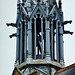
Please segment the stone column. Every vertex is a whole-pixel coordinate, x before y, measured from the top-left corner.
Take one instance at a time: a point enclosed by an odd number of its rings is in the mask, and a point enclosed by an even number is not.
[[[34,59],[36,59],[36,18],[34,18]]]
[[[46,37],[45,35],[46,41],[45,40],[46,45],[45,43],[46,49],[46,57],[45,55],[46,60],[50,61],[51,60],[51,56],[50,47],[50,26],[49,28],[50,23],[49,20],[45,19],[46,24],[45,27],[45,31],[46,35],[45,33]]]
[[[18,23],[17,30],[17,40],[16,53],[16,64],[19,64],[20,56],[20,28]]]
[[[58,21],[56,21],[56,47],[57,59],[58,64],[59,62],[59,38],[58,35],[59,37],[58,28]]]
[[[20,65],[22,62],[22,57],[23,45],[23,40],[22,42],[23,38],[23,29],[22,22],[20,22]]]
[[[63,45],[63,27],[61,21],[59,24],[59,46],[60,44],[59,48],[60,52],[59,50],[60,54],[60,64],[63,65],[64,65],[64,58]]]
[[[32,25],[31,21],[32,21],[31,18],[28,22],[28,51],[27,62],[30,62],[32,59]]]
[[[26,61],[27,56],[26,58],[27,54],[27,27],[26,20],[24,20],[25,32],[25,43],[24,54],[25,54],[24,57],[24,61]]]
[[[52,51],[51,56],[52,56],[51,59],[54,60],[54,48],[53,44],[54,40],[53,42],[54,37],[52,36],[54,36],[53,25],[53,18],[51,21],[51,53]]]
[[[41,18],[41,57],[43,60],[43,54],[44,56],[43,49],[43,18]]]

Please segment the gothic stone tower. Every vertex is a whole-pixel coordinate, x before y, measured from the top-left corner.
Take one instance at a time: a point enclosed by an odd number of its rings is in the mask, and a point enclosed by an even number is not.
[[[61,0],[58,0],[58,5],[56,1],[57,0],[18,0],[17,3],[17,19],[15,24],[11,23],[12,24],[7,24],[8,26],[10,25],[17,28],[17,33],[11,35],[10,37],[16,36],[17,37],[16,54],[16,60],[15,67],[19,68],[19,69],[23,75],[27,75],[36,71],[40,72],[39,73],[38,75],[54,75],[55,71],[63,67],[64,67],[64,60],[63,43],[63,35],[64,33],[68,34],[68,33],[72,34],[73,33],[69,31],[65,31],[64,29],[64,25],[68,23],[71,23],[71,21],[63,21],[63,17],[62,6]],[[38,74],[34,74],[32,75],[36,75]]]

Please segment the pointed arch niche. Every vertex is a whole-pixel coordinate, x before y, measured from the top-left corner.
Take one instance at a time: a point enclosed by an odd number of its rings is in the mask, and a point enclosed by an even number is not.
[[[45,43],[45,23],[46,15],[41,6],[39,5],[37,5],[34,10],[30,17],[31,17],[32,23],[32,56],[34,59],[38,59],[42,58],[43,60],[45,53],[45,45],[44,47]]]

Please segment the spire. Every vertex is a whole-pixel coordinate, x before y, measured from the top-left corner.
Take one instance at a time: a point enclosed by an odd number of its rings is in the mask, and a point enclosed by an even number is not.
[[[42,6],[44,3],[44,1],[42,0],[41,1]]]
[[[52,7],[55,3],[56,5],[56,0],[49,0],[51,6],[52,4]]]
[[[30,16],[32,8],[32,3],[31,5],[32,1],[33,0],[27,0],[27,7],[28,15]]]
[[[19,12],[20,8],[19,4],[22,2],[19,0],[17,0],[17,15]]]
[[[40,0],[37,0],[37,2],[40,2]]]
[[[22,0],[22,2],[26,2],[26,0]]]
[[[48,16],[49,10],[49,0],[46,0],[46,12]]]
[[[62,9],[62,2],[63,1],[59,0],[59,9],[63,10]]]

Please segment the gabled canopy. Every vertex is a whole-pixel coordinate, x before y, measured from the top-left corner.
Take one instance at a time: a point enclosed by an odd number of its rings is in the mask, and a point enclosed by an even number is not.
[[[61,21],[59,22],[62,22],[62,18],[61,13],[62,13],[60,9],[59,11],[59,8],[55,5],[54,5],[49,15],[53,15],[56,17]],[[54,14],[55,14],[56,15],[54,15]]]
[[[36,15],[39,14],[44,17],[46,17],[47,16],[45,12],[41,6],[42,5],[37,4],[33,11],[32,12],[30,16],[30,18],[32,18]]]
[[[22,13],[27,16],[27,12],[25,8],[22,6],[21,7],[21,8],[18,15],[17,14],[16,24],[18,25],[22,17]]]

